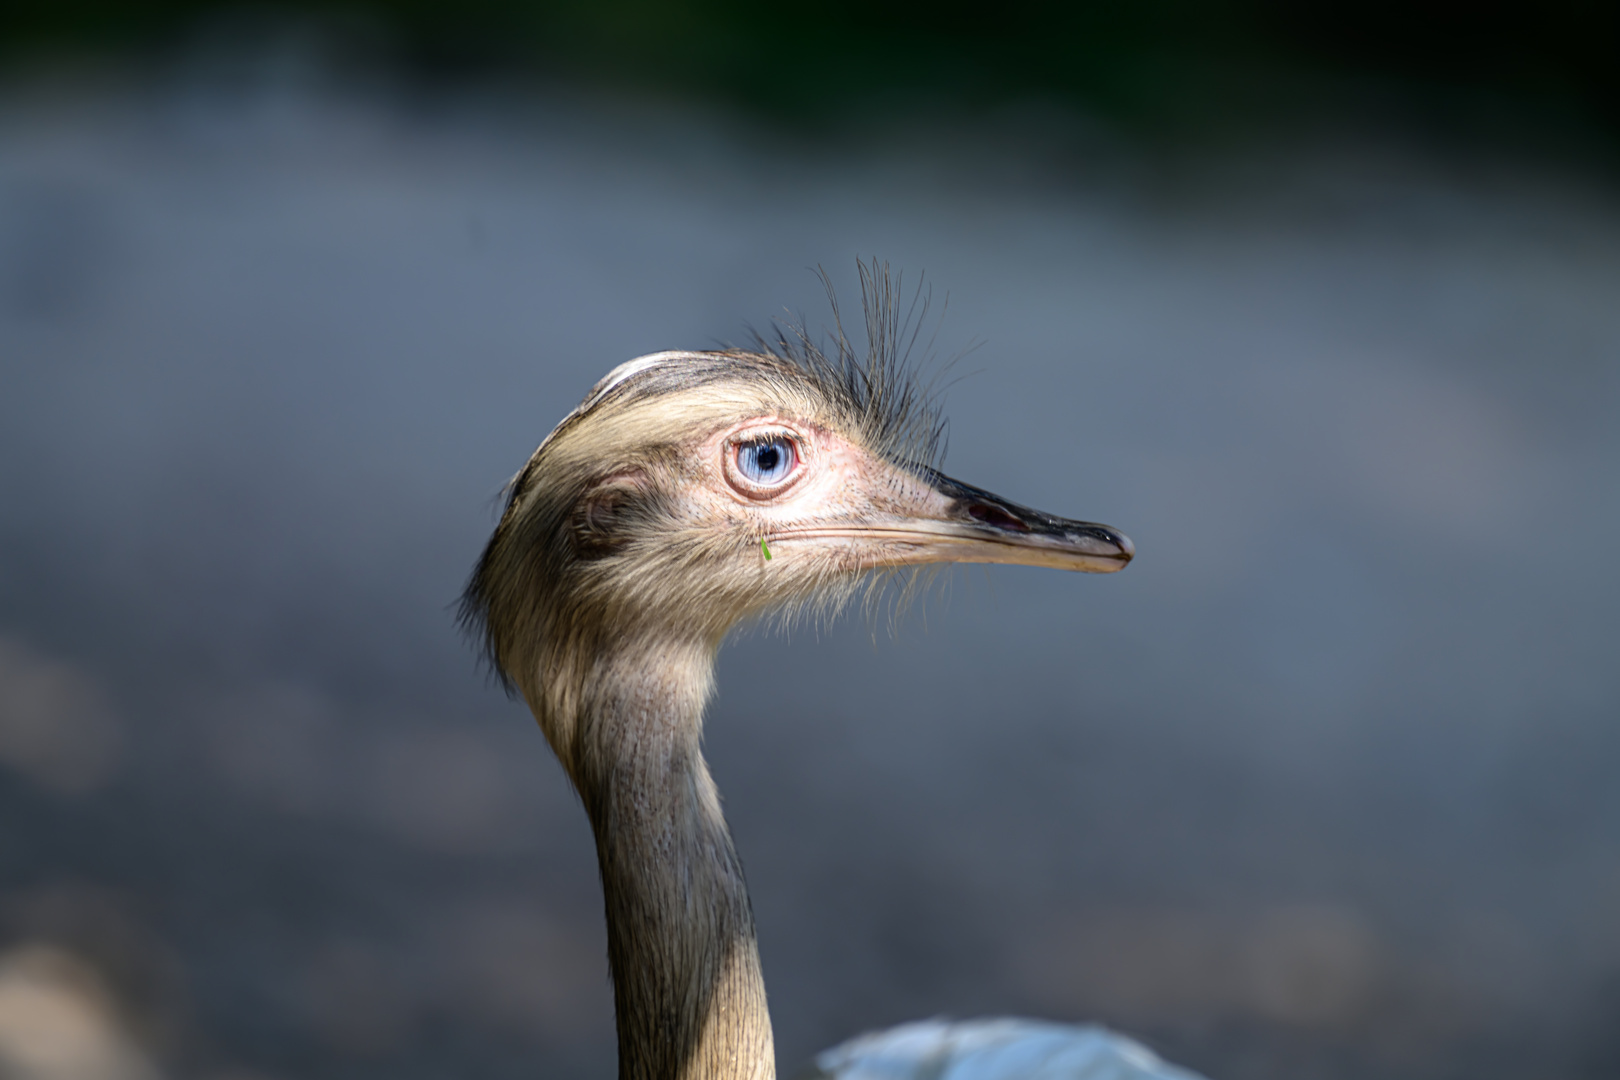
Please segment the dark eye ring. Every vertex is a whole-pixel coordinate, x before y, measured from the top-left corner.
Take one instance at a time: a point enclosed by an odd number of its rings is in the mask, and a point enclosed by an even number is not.
[[[736,449],[736,465],[739,473],[750,482],[763,486],[775,486],[786,480],[792,473],[798,462],[798,454],[794,441],[786,436],[772,436],[739,444]]]

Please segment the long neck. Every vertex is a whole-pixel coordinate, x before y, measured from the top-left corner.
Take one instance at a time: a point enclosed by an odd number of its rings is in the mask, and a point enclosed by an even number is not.
[[[579,699],[573,773],[593,825],[603,881],[618,1036],[620,1080],[775,1080],[774,1050],[751,909],[742,870],[700,747],[702,712],[711,688],[713,648],[702,644],[644,644],[599,659]]]

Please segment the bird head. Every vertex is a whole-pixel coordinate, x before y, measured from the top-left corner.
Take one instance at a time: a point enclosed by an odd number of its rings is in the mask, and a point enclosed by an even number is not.
[[[739,620],[807,605],[837,606],[875,571],[956,562],[1013,563],[1104,573],[1121,569],[1134,554],[1130,540],[1107,526],[1058,518],[948,478],[931,466],[939,419],[918,389],[890,365],[858,367],[813,356],[726,351],[660,353],[625,363],[605,377],[545,440],[510,486],[506,509],[467,588],[463,617],[483,635],[495,668],[522,691],[545,723],[547,685],[583,671],[594,656],[633,640],[694,642],[711,652]]]

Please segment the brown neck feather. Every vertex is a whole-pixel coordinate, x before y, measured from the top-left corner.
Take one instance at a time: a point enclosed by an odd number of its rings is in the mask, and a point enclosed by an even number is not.
[[[774,1050],[751,909],[743,874],[700,748],[702,712],[712,686],[713,645],[642,643],[596,659],[580,696],[572,769],[595,833],[604,891],[618,1034],[620,1080],[775,1080]]]

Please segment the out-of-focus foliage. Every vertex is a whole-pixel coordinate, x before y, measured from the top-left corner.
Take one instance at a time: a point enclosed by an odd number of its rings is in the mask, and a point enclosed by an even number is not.
[[[1620,5],[1579,0],[1514,0],[1457,5],[1431,0],[1286,4],[1271,0],[1148,0],[1126,3],[1075,0],[1011,0],[994,4],[956,0],[840,0],[773,4],[728,0],[516,0],[302,0],[246,7],[209,0],[11,0],[0,15],[4,54],[14,62],[46,50],[159,50],[211,22],[312,16],[428,71],[525,69],[667,91],[718,95],[770,112],[812,120],[884,103],[924,98],[971,105],[1036,94],[1065,99],[1132,125],[1207,130],[1236,121],[1382,102],[1393,111],[1416,105],[1445,122],[1477,122],[1482,102],[1491,117],[1555,117],[1612,132],[1620,128],[1620,66],[1613,59],[1620,33]]]

